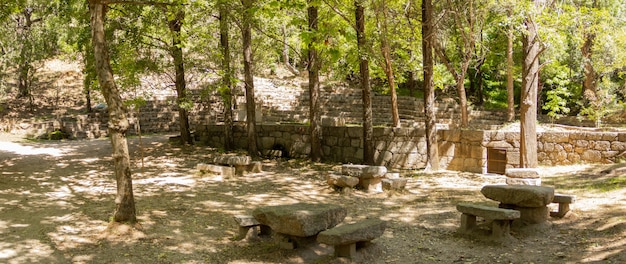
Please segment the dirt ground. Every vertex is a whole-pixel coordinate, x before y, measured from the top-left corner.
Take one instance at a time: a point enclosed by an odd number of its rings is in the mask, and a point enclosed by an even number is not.
[[[504,183],[502,176],[483,175],[448,171],[433,173],[402,171],[402,176],[409,178],[407,189],[403,192],[370,194],[355,190],[349,193],[338,193],[327,186],[324,175],[340,165],[313,163],[298,160],[264,161],[264,172],[226,179],[211,175],[201,175],[195,170],[196,164],[205,161],[214,150],[204,147],[180,147],[168,143],[168,137],[163,135],[143,137],[144,165],[142,170],[138,137],[129,140],[133,162],[134,191],[140,226],[133,228],[122,226],[107,227],[114,208],[115,182],[112,175],[109,140],[47,142],[30,142],[0,134],[0,262],[7,263],[378,263],[626,263],[626,175],[603,176],[602,170],[621,165],[605,165],[541,168],[544,184],[555,186],[559,193],[574,194],[578,197],[572,211],[564,219],[550,219],[548,224],[535,227],[521,227],[513,229],[512,236],[501,241],[493,241],[480,236],[458,235],[460,215],[454,207],[458,202],[469,201],[497,205],[480,195],[482,185]],[[255,207],[297,202],[330,203],[344,205],[348,211],[347,222],[374,216],[389,221],[384,234],[352,260],[332,258],[332,248],[320,244],[293,250],[280,249],[273,240],[236,241],[237,227],[232,215],[249,214]]]

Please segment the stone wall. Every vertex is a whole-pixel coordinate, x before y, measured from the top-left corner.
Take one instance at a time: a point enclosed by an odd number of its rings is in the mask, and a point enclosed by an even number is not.
[[[519,132],[469,130],[438,130],[439,144],[440,166],[443,169],[481,173],[486,173],[488,161],[487,152],[488,148],[506,149],[506,167],[511,168],[519,167],[519,158],[520,137]],[[626,155],[626,132],[540,132],[538,136],[538,160],[541,165],[567,165],[581,163],[609,163],[616,162],[620,155]],[[374,128],[375,160],[376,164],[396,169],[415,169],[424,167],[426,160],[426,145],[423,128],[383,128]],[[363,154],[362,127],[323,127],[322,144],[325,161],[347,163],[361,163]],[[308,129],[307,125],[258,125],[259,146],[261,150],[284,148],[291,157],[306,157],[310,151]],[[223,125],[208,125],[196,130],[197,140],[204,144],[215,147],[223,147]],[[247,147],[244,126],[235,126],[236,147],[244,149]]]
[[[379,127],[374,129],[375,159],[376,164],[394,168],[416,169],[425,167],[426,155],[426,144],[423,130],[411,128],[385,128]],[[309,133],[309,127],[304,125],[289,125],[259,124],[257,128],[258,142],[260,151],[275,149],[284,150],[288,152],[289,157],[307,157],[310,152]],[[322,145],[325,161],[348,163],[362,163],[363,147],[361,127],[342,127],[322,127]],[[218,148],[223,148],[224,127],[220,125],[209,125],[196,128],[196,139],[199,143]],[[235,147],[243,149],[247,149],[247,141],[244,126],[234,126]]]

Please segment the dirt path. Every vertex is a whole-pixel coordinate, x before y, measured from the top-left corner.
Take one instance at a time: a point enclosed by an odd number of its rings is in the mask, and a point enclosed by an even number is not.
[[[199,175],[193,168],[213,151],[199,147],[181,148],[168,144],[166,136],[153,136],[143,139],[145,148],[144,171],[141,173],[137,138],[130,140],[132,156],[136,166],[133,173],[135,194],[141,229],[116,228],[114,232],[105,232],[114,206],[115,185],[112,174],[109,142],[105,140],[54,142],[19,142],[0,134],[0,262],[5,263],[349,263],[348,259],[332,259],[332,249],[322,246],[292,250],[279,249],[271,240],[252,243],[232,240],[237,231],[232,214],[248,214],[257,206],[292,203],[300,201],[341,204],[349,210],[346,222],[368,217],[378,217],[388,221],[387,232],[353,262],[366,263],[626,263],[626,175],[607,178],[598,173],[608,166],[581,166],[542,168],[544,184],[556,186],[559,192],[577,195],[578,201],[573,205],[574,211],[563,219],[551,219],[549,224],[538,228],[515,229],[511,238],[501,243],[456,234],[460,215],[455,209],[456,203],[463,201],[481,201],[492,205],[478,192],[483,185],[503,182],[502,177],[454,172],[430,174],[404,172],[403,177],[411,177],[404,193],[369,194],[357,191],[347,194],[336,193],[325,185],[324,176],[334,166],[300,161],[264,162],[264,172],[234,179],[221,180],[217,177]]]

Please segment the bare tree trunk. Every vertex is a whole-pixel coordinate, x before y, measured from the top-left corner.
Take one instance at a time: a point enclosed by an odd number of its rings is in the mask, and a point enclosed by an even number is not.
[[[175,68],[175,85],[177,93],[177,98],[179,117],[179,122],[181,137],[181,144],[193,144],[189,127],[188,115],[188,111],[185,107],[187,102],[185,74],[181,35],[181,29],[184,22],[184,18],[185,16],[184,11],[177,11],[176,15],[168,22],[169,27],[172,34],[172,40],[171,55],[173,59]]]
[[[526,29],[523,40],[524,52],[524,57],[521,99],[520,102],[520,119],[521,127],[520,150],[520,166],[524,168],[535,168],[538,166],[537,151],[537,137],[536,132],[537,110],[537,95],[539,79],[539,60],[540,50],[536,24],[531,18],[527,18],[524,22]]]
[[[317,161],[321,160],[322,153],[321,142],[322,130],[320,124],[319,99],[320,86],[319,75],[320,63],[315,45],[318,40],[317,37],[313,37],[308,46],[308,56],[309,86],[309,93],[310,107],[309,111],[310,125],[310,136],[311,146],[310,159],[313,161]],[[313,34],[317,34],[318,26],[318,7],[310,0],[308,0],[308,21],[309,29]]]
[[[100,0],[89,0],[89,5],[91,20],[92,41],[94,48],[94,54],[99,84],[105,99],[108,105],[109,117],[109,134],[112,145],[115,177],[117,182],[116,207],[113,218],[114,222],[127,222],[132,223],[136,222],[136,213],[132,185],[132,181],[128,148],[127,142],[125,134],[129,127],[129,123],[126,114],[127,113],[114,79],[110,62],[104,28],[107,7]]]
[[[426,170],[430,170],[435,171],[439,170],[438,141],[437,134],[434,93],[433,70],[434,63],[433,52],[433,41],[434,37],[433,18],[433,11],[432,0],[422,0],[422,47],[423,51],[424,89],[424,104],[426,133],[427,153],[427,161]]]
[[[508,105],[507,110],[507,121],[512,122],[515,118],[515,111],[514,88],[513,65],[513,52],[514,30],[514,25],[510,21],[507,33],[507,66],[506,70],[507,74],[507,101]],[[508,15],[510,17],[512,17],[512,12],[509,8]]]
[[[583,94],[583,98],[586,104],[593,103],[597,100],[596,91],[596,86],[597,74],[594,68],[592,60],[593,48],[595,38],[595,34],[591,33],[587,33],[585,36],[585,41],[581,49],[583,59],[584,71]]]
[[[383,68],[387,78],[389,86],[391,97],[392,127],[400,127],[399,112],[398,113],[397,97],[395,81],[394,77],[393,66],[391,61],[390,48],[388,40],[387,18],[388,14],[386,0],[381,0],[383,1],[379,3],[377,12],[378,25],[381,31],[380,33],[381,37],[381,51],[383,55],[384,59],[384,63]],[[378,14],[382,14],[382,19],[378,19],[379,15]]]
[[[292,74],[297,76],[300,74],[298,70],[294,67],[292,66],[290,62],[289,51],[289,46],[287,40],[286,21],[283,21],[282,27],[283,43],[282,55],[285,66]]]
[[[225,135],[224,142],[224,150],[231,150],[234,148],[233,125],[233,95],[232,80],[233,74],[231,66],[230,48],[229,41],[229,11],[227,8],[226,2],[223,0],[219,2],[219,8],[220,40],[220,45],[222,56],[222,67],[223,73],[222,82],[223,88],[222,96],[224,104],[224,131]]]
[[[242,0],[244,10],[242,34],[243,44],[244,76],[246,95],[247,130],[248,142],[248,151],[250,156],[254,157],[258,157],[258,151],[256,129],[256,108],[252,67],[253,67],[251,41],[251,30],[250,19],[253,0]]]
[[[367,48],[366,47],[367,43],[365,35],[365,23],[364,8],[360,0],[355,0],[354,3],[356,8],[355,12],[357,35],[357,42],[360,61],[360,65],[359,63],[362,93],[363,107],[363,163],[367,165],[374,165],[374,160],[373,128],[372,105],[372,98],[369,77],[369,62],[366,53]]]

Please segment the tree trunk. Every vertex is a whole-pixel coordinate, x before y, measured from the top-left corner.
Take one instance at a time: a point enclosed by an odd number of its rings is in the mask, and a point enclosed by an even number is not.
[[[367,53],[367,43],[365,35],[365,23],[364,8],[360,0],[355,0],[354,3],[356,8],[355,12],[357,35],[357,42],[360,61],[359,67],[360,71],[360,84],[362,89],[363,111],[363,163],[367,165],[374,165],[374,159],[373,128],[372,105],[372,98],[369,77],[369,63]]]
[[[114,222],[127,222],[132,223],[136,222],[136,213],[132,185],[132,181],[128,148],[127,142],[125,134],[129,126],[125,108],[118,89],[116,86],[110,62],[107,45],[105,37],[104,24],[107,7],[98,0],[89,0],[89,6],[91,18],[92,43],[94,48],[94,54],[99,84],[105,99],[108,106],[109,118],[109,134],[112,146],[115,177],[117,182],[116,207],[113,218]]]
[[[415,91],[417,90],[417,83],[415,79],[415,72],[412,70],[408,72],[407,84],[409,92],[409,96],[412,97],[416,96],[415,95]]]
[[[514,27],[513,23],[509,21],[509,25],[507,33],[507,66],[506,70],[507,74],[507,101],[508,105],[507,110],[507,121],[512,122],[515,118],[515,111],[514,88],[513,65],[514,65],[513,56]],[[512,12],[510,9],[507,16],[512,17]]]
[[[524,22],[526,29],[523,40],[524,54],[522,88],[520,104],[520,121],[521,125],[520,148],[520,167],[525,168],[535,168],[538,166],[537,153],[537,137],[536,132],[537,110],[537,95],[539,79],[539,58],[540,52],[539,41],[537,33],[537,27],[534,21],[528,18]]]
[[[387,24],[387,18],[388,14],[386,1],[382,0],[378,7],[377,14],[377,18],[378,18],[378,14],[382,14],[382,19],[378,19],[378,23],[381,31],[380,33],[381,37],[381,51],[383,55],[384,61],[383,68],[387,78],[389,86],[391,97],[392,127],[400,127],[399,112],[398,113],[397,97],[395,81],[394,77],[393,66],[391,61],[390,48],[387,36],[388,35]]]
[[[589,103],[593,103],[597,100],[596,91],[596,84],[597,74],[593,66],[592,58],[594,41],[595,39],[595,34],[591,33],[587,33],[584,37],[585,37],[585,41],[581,49],[583,59],[584,71],[583,94],[584,105],[589,105]]]
[[[252,71],[253,63],[252,59],[251,36],[251,30],[250,19],[252,8],[253,0],[242,0],[244,10],[242,34],[243,43],[244,75],[246,98],[246,108],[247,118],[246,118],[248,142],[248,151],[250,156],[254,157],[258,157],[258,151],[256,131],[256,110],[253,75]]]
[[[432,0],[422,0],[422,38],[424,81],[424,100],[425,122],[426,132],[427,154],[427,161],[426,170],[430,170],[435,171],[439,170],[438,141],[437,136],[436,119],[434,93],[433,68],[434,68],[433,47],[434,30],[432,22],[433,16],[433,11]]]
[[[283,61],[285,66],[293,75],[297,76],[300,74],[298,70],[294,67],[292,66],[290,62],[289,51],[289,46],[287,40],[286,20],[282,22],[282,27],[281,29],[283,37],[283,44],[282,53]]]
[[[310,136],[311,146],[310,159],[313,161],[320,161],[322,154],[321,141],[322,131],[320,123],[319,100],[320,85],[319,76],[320,62],[318,57],[316,45],[318,40],[316,36],[318,28],[318,8],[315,4],[308,0],[308,23],[309,29],[314,35],[311,41],[308,45],[308,56],[309,86],[309,93],[310,107],[309,111],[310,125]]]
[[[465,128],[466,127],[468,126],[469,122],[468,109],[467,102],[467,98],[465,90],[464,82],[465,78],[466,70],[460,70],[456,78],[456,88],[459,98],[459,106],[461,109],[461,127]]]
[[[184,22],[184,18],[185,16],[184,11],[177,11],[176,15],[168,22],[169,28],[172,34],[172,40],[171,55],[173,59],[175,68],[175,85],[177,93],[177,98],[179,117],[179,122],[181,137],[181,144],[193,144],[189,127],[188,114],[188,110],[185,108],[188,101],[186,93],[186,86],[184,64],[181,35],[181,29]]]
[[[234,149],[233,124],[233,95],[232,80],[233,74],[230,61],[231,62],[229,40],[229,11],[224,0],[219,2],[219,15],[220,37],[220,47],[222,55],[222,68],[223,72],[222,81],[223,88],[222,92],[222,96],[224,104],[224,149],[228,151]]]

